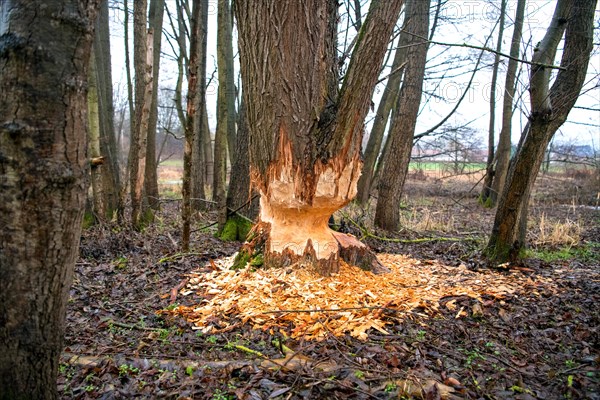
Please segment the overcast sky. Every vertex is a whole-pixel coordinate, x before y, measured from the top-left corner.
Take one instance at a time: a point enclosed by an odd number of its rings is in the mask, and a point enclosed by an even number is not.
[[[473,71],[479,50],[431,44],[428,54],[428,69],[424,89],[435,96],[423,96],[422,109],[418,119],[416,133],[422,132],[435,125],[453,109],[464,91]],[[441,19],[433,40],[438,42],[483,46],[487,41],[487,46],[495,48],[497,39],[499,7],[500,1],[447,0],[442,8]],[[573,109],[568,120],[555,136],[555,141],[575,141],[582,144],[594,144],[596,149],[600,148],[600,32],[595,29],[594,51],[587,75],[587,83],[576,105],[587,109]],[[470,88],[455,114],[448,121],[446,126],[469,126],[481,139],[481,148],[485,147],[489,121],[489,107],[492,54],[487,53],[483,56],[480,67],[486,67],[477,72]],[[529,0],[527,4],[521,52],[524,59],[531,60],[533,46],[542,39],[555,7],[556,0]],[[112,11],[111,32],[113,66],[113,77],[117,87],[123,88],[125,79],[124,64],[122,16],[118,11]],[[513,116],[513,143],[518,142],[520,132],[526,121],[529,108],[527,90],[529,67],[522,63],[517,95],[522,94],[523,103]],[[207,80],[216,67],[216,43],[217,1],[209,1],[209,18]],[[166,56],[161,60],[160,87],[173,87],[176,79],[176,64]],[[509,0],[502,52],[509,53],[514,15],[516,10],[516,0]],[[507,59],[502,59],[497,87],[496,136],[500,129],[502,98]],[[215,116],[217,85],[216,79],[207,89],[207,102],[211,129],[216,128]],[[386,81],[377,86],[374,96],[375,103],[378,102]],[[595,27],[600,27],[600,10],[596,10]],[[167,7],[174,12],[175,0],[166,0]],[[367,132],[374,115],[372,111],[367,117]],[[170,52],[169,48],[163,36],[163,51]],[[369,7],[364,0],[363,15]],[[236,73],[240,70],[236,60]],[[432,7],[436,4],[437,0],[432,0]],[[558,53],[556,63],[561,61]],[[169,23],[165,17],[165,27]],[[381,75],[387,76],[388,70]],[[236,39],[234,31],[234,47]]]

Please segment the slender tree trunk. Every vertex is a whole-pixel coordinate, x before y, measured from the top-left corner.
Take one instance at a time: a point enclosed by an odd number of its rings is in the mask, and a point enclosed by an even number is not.
[[[399,95],[396,112],[393,119],[388,140],[389,147],[384,157],[382,175],[386,178],[379,181],[378,192],[378,198],[375,217],[375,225],[386,230],[397,230],[399,226],[399,206],[409,163],[417,117],[421,100],[428,44],[423,38],[427,37],[429,30],[429,16],[430,0],[407,0],[407,9],[411,9],[411,14],[407,16],[409,22],[407,29],[408,35],[407,64],[404,81]]]
[[[254,228],[254,239],[247,247],[264,245],[264,262],[266,266],[308,265],[323,275],[338,271],[341,258],[367,269],[376,269],[382,267],[368,248],[353,237],[335,232],[328,228],[328,220],[332,213],[349,202],[356,194],[356,187],[361,167],[360,152],[364,123],[377,77],[373,72],[380,69],[394,25],[398,18],[402,0],[371,1],[370,10],[363,24],[342,87],[338,89],[336,45],[338,10],[337,0],[315,0],[292,2],[269,0],[254,2],[245,0],[236,2],[242,79],[244,83],[243,94],[250,134],[251,183],[261,193],[259,222]],[[245,247],[240,254],[252,255],[252,251]]]
[[[106,214],[106,207],[101,167],[104,162],[102,159],[100,148],[100,128],[99,105],[99,100],[97,78],[96,61],[94,55],[94,51],[92,51],[90,57],[90,64],[88,76],[88,92],[87,96],[88,118],[88,131],[89,135],[88,146],[88,154],[91,161],[91,173],[92,201],[93,207],[91,211],[94,215],[94,219],[98,218],[103,219]]]
[[[405,64],[407,48],[405,45],[408,40],[407,35],[401,34],[392,64],[391,69],[392,73],[389,77],[381,98],[365,150],[363,170],[358,182],[358,187],[357,202],[364,205],[368,203],[376,162],[381,151],[382,143],[390,112],[396,102],[404,69],[403,65]],[[408,3],[405,9],[405,16],[410,12]],[[403,28],[406,28],[407,20],[406,18]]]
[[[520,44],[522,37],[526,0],[518,0],[511,42],[510,55],[513,58],[508,60],[508,64],[504,88],[504,92],[502,112],[502,124],[495,159],[495,169],[489,198],[491,207],[496,205],[499,194],[502,192],[506,178],[511,155],[511,142],[512,126],[513,106],[518,63],[515,59],[519,57],[520,48]]]
[[[133,123],[135,108],[134,110],[134,105],[133,82],[131,71],[130,55],[129,38],[129,25],[130,15],[129,11],[128,0],[123,0],[124,12],[124,36],[125,58],[125,67],[127,84],[128,102],[129,107],[130,131],[130,142],[133,135]]]
[[[238,210],[248,218],[253,219],[257,216],[258,210],[257,206],[258,202],[252,200],[252,195],[250,181],[249,139],[249,132],[246,119],[245,105],[242,100],[238,117],[238,129],[236,137],[236,146],[234,150],[235,157],[231,172],[230,181],[227,197],[227,207],[231,210]]]
[[[215,133],[214,148],[214,159],[213,191],[212,200],[217,203],[217,207],[219,211],[218,225],[218,229],[222,230],[226,221],[226,178],[227,156],[227,125],[226,96],[224,87],[219,86],[217,97],[217,128]]]
[[[227,148],[229,155],[230,165],[233,165],[234,160],[234,152],[236,145],[235,134],[236,136],[236,128],[235,124],[236,120],[235,101],[236,93],[234,81],[234,69],[232,43],[232,18],[230,10],[229,0],[218,0],[218,22],[217,45],[217,58],[219,82],[219,88],[222,88],[224,96],[223,101],[225,108],[223,111],[227,142]]]
[[[200,37],[197,44],[200,46],[199,53],[198,80],[196,93],[197,95],[196,102],[197,106],[195,123],[194,128],[194,147],[192,152],[191,193],[192,198],[197,199],[205,199],[206,171],[207,165],[205,145],[206,147],[206,137],[208,134],[209,140],[208,145],[212,152],[210,141],[210,134],[207,130],[208,125],[206,119],[206,74],[207,52],[208,12],[208,0],[201,0],[201,9]],[[193,208],[196,209],[204,207],[204,203],[200,201],[192,201]]]
[[[56,384],[60,354],[63,349],[64,322],[69,289],[78,252],[89,170],[86,137],[88,123],[86,102],[88,69],[98,2],[81,0],[29,1],[3,0],[0,6],[0,134],[0,399],[58,399]]]
[[[584,83],[593,43],[593,23],[596,0],[558,0],[553,18],[543,39],[535,50],[532,61],[537,64],[532,67],[530,78],[531,113],[528,126],[522,136],[520,146],[510,166],[505,187],[499,201],[491,236],[486,251],[489,257],[495,262],[513,261],[518,258],[525,245],[525,235],[527,220],[527,208],[532,188],[543,160],[545,150],[554,134],[565,121],[577,98]],[[551,69],[538,64],[552,64],[559,44],[566,29],[564,47],[560,65],[564,68],[559,71],[550,90]]]
[[[112,83],[111,60],[109,29],[108,2],[100,2],[100,7],[94,45],[93,47],[97,74],[99,105],[99,139],[100,153],[104,159],[101,169],[105,208],[105,218],[111,219],[116,211],[117,218],[121,220],[123,207],[120,196],[121,186],[121,180],[119,174],[119,154],[116,141],[114,121],[114,113]]]
[[[490,115],[488,131],[488,152],[486,164],[486,174],[484,180],[482,192],[480,196],[480,200],[482,204],[488,204],[488,199],[491,195],[491,185],[493,180],[494,170],[495,153],[494,148],[495,144],[496,100],[496,89],[500,59],[500,53],[502,48],[505,20],[507,0],[502,0],[501,4],[498,37],[496,47],[496,52],[494,59],[490,93]]]
[[[185,129],[184,158],[184,167],[182,189],[183,200],[182,209],[183,230],[182,239],[182,251],[186,252],[189,251],[191,218],[192,212],[191,195],[191,174],[192,148],[194,141],[194,129],[197,107],[197,99],[199,63],[199,54],[200,48],[199,43],[201,32],[202,7],[201,0],[193,0],[191,24],[190,53],[188,80],[187,107],[187,113]]]
[[[152,76],[152,90],[148,126],[146,150],[145,181],[145,190],[149,205],[153,210],[158,210],[160,205],[159,199],[156,152],[156,138],[158,115],[158,92],[159,74],[162,33],[164,10],[165,5],[164,0],[150,0],[149,25],[153,33]]]
[[[147,207],[147,200],[143,193],[145,173],[148,124],[152,94],[152,74],[153,38],[152,31],[147,31],[147,0],[136,0],[134,7],[134,57],[135,79],[135,108],[129,156],[130,189],[132,210],[131,217],[132,224],[137,230],[152,219],[151,212]]]
[[[204,142],[205,162],[205,182],[207,186],[210,194],[214,184],[214,157],[213,140],[213,136],[211,133],[208,121],[208,114],[206,106],[206,102],[203,111],[203,126],[202,133]]]

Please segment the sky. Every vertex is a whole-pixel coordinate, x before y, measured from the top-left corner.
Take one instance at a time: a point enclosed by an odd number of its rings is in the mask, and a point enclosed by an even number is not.
[[[424,95],[416,129],[417,134],[435,125],[453,109],[464,91],[471,76],[479,50],[431,44],[428,52],[429,66],[424,84],[425,91],[434,95]],[[500,0],[446,0],[442,9],[440,21],[433,40],[447,43],[483,46],[487,41],[487,47],[495,48],[497,37],[497,24]],[[595,47],[587,74],[586,84],[576,105],[569,116],[568,120],[555,135],[555,142],[566,142],[592,145],[600,151],[600,31],[596,28],[594,41]],[[476,73],[471,86],[456,112],[447,122],[447,126],[469,126],[480,139],[482,149],[486,147],[490,112],[491,66],[494,54],[485,53],[480,66],[486,66]],[[541,40],[553,13],[556,0],[529,0],[526,9],[521,54],[526,59],[531,60],[533,45]],[[113,77],[117,88],[125,88],[124,55],[122,13],[112,10],[111,35],[113,70]],[[526,122],[529,108],[527,88],[529,71],[528,65],[522,64],[516,93],[523,98],[521,106],[513,115],[513,143],[517,143],[522,129]],[[207,80],[216,68],[217,0],[210,0],[209,5]],[[160,87],[173,87],[176,79],[176,64],[166,56],[161,59]],[[497,85],[495,136],[500,132],[502,97],[507,60],[502,58]],[[506,21],[502,52],[509,53],[513,21],[516,8],[516,0],[508,0]],[[216,127],[215,114],[218,84],[215,80],[207,87],[207,104],[211,129]],[[374,101],[377,105],[386,82],[385,80],[375,88]],[[596,9],[595,27],[600,27],[600,9]],[[370,112],[366,119],[367,131],[374,116],[374,112]],[[167,7],[173,11],[175,6],[175,0],[166,0]],[[170,50],[163,36],[163,51],[170,54]],[[368,0],[363,0],[363,15],[368,8]],[[390,73],[388,68],[383,70],[382,77]],[[342,13],[341,25],[345,23],[345,17]],[[560,63],[560,51],[555,62]],[[236,74],[240,70],[236,60]],[[234,46],[237,38],[234,29]],[[234,53],[237,59],[237,49],[234,47]],[[165,16],[165,27],[169,23]],[[122,97],[126,93],[121,89]]]

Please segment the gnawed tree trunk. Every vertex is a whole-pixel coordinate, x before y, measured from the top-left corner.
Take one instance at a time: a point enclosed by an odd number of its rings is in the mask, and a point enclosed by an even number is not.
[[[378,198],[375,217],[375,226],[391,231],[399,229],[399,207],[404,183],[408,169],[414,134],[422,93],[428,43],[426,39],[429,28],[429,16],[430,0],[407,0],[407,17],[409,22],[404,35],[408,36],[407,63],[404,80],[397,103],[397,109],[391,122],[391,127],[388,142],[388,147],[383,159],[382,175],[386,179],[380,179],[378,186]]]
[[[157,161],[156,154],[156,137],[158,117],[158,90],[160,59],[164,10],[165,5],[164,0],[150,0],[149,21],[150,28],[153,32],[152,67],[152,88],[150,104],[150,108],[147,125],[146,163],[145,166],[145,190],[149,206],[155,210],[159,209],[160,203],[158,188]]]
[[[518,62],[516,60],[519,56],[526,2],[526,0],[518,0],[511,42],[510,55],[512,58],[508,60],[508,64],[505,81],[502,113],[502,125],[499,137],[495,158],[496,159],[495,166],[489,199],[490,206],[495,206],[498,198],[503,189],[509,165],[511,153],[511,141],[513,109],[514,97],[516,89],[515,84],[517,73]]]
[[[495,147],[496,95],[496,87],[498,75],[498,71],[500,62],[500,53],[502,48],[507,0],[502,0],[501,4],[499,24],[499,29],[496,46],[496,52],[494,59],[490,93],[490,115],[488,131],[488,152],[486,164],[486,174],[484,179],[482,191],[479,199],[482,204],[486,205],[490,205],[491,190],[491,186],[493,179],[494,171]]]
[[[56,382],[60,355],[63,349],[64,322],[69,290],[78,251],[89,170],[86,136],[88,122],[86,103],[88,67],[98,2],[81,0],[28,1],[2,0],[0,4],[0,399],[57,399]]]
[[[551,23],[543,39],[537,47],[532,58],[533,64],[530,77],[531,114],[528,125],[522,136],[517,153],[510,166],[505,187],[500,198],[490,239],[485,253],[495,262],[513,261],[517,259],[525,245],[525,236],[527,220],[527,208],[531,191],[543,160],[545,150],[554,134],[567,118],[578,97],[584,83],[593,44],[593,23],[596,0],[558,0]],[[560,70],[550,90],[551,69],[543,66],[553,63],[558,45],[566,29],[565,38]]]
[[[281,266],[295,263],[309,265],[322,274],[337,272],[343,258],[366,269],[376,269],[381,267],[373,253],[355,238],[329,230],[328,223],[329,216],[354,198],[361,167],[360,149],[366,115],[377,78],[373,71],[379,71],[394,26],[402,4],[400,0],[372,1],[368,15],[363,24],[345,77],[339,91],[336,52],[338,6],[335,0],[317,0],[286,2],[275,0],[256,2],[246,0],[236,2],[243,91],[250,134],[251,181],[261,194],[259,222],[254,228],[254,238],[240,254],[253,255],[252,245],[264,244],[264,265]]]

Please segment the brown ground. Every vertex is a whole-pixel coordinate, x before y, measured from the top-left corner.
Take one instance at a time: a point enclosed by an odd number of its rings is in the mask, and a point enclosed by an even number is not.
[[[394,278],[381,277],[383,284],[350,295],[341,289],[335,302],[349,301],[363,309],[312,313],[299,310],[262,319],[248,313],[248,302],[277,298],[293,288],[294,296],[310,298],[318,282],[304,290],[300,283],[288,284],[262,278],[264,298],[256,294],[243,300],[244,293],[254,293],[250,284],[257,275],[246,271],[248,284],[245,289],[238,284],[223,289],[214,277],[224,275],[222,258],[235,252],[240,243],[223,243],[201,229],[213,220],[211,212],[200,215],[193,238],[193,254],[179,254],[178,201],[165,202],[155,224],[143,233],[99,225],[84,232],[67,317],[66,346],[60,369],[59,388],[63,398],[292,399],[484,398],[488,399],[575,398],[600,399],[600,312],[600,210],[577,205],[594,205],[594,188],[578,177],[558,176],[540,178],[531,210],[530,245],[539,251],[518,265],[490,269],[480,254],[492,224],[493,210],[479,208],[473,188],[479,177],[444,178],[414,174],[407,184],[408,198],[402,208],[404,229],[393,236],[371,229],[369,211],[352,206],[335,216],[341,229],[359,236],[371,234],[364,240],[397,268]],[[206,309],[211,303],[214,311],[198,324],[202,331],[179,316],[181,310]],[[382,300],[385,287],[397,286],[397,296]],[[362,321],[351,326],[359,331],[343,330],[346,321]],[[432,240],[416,243],[405,242],[419,238]],[[564,250],[572,236],[577,243]],[[337,277],[338,285],[343,285],[347,277]],[[363,323],[380,321],[365,329]]]

